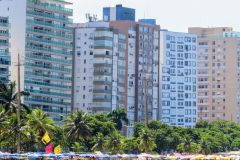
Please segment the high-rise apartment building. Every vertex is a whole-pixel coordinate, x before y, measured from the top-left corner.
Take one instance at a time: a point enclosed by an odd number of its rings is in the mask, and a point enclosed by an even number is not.
[[[72,10],[65,7],[66,5],[70,5],[72,4],[64,0],[4,0],[0,2],[1,9],[0,12],[0,16],[4,15],[9,17],[10,31],[11,36],[9,40],[11,44],[10,49],[12,59],[11,76],[11,81],[17,81],[17,69],[14,65],[17,61],[17,55],[19,52],[21,59],[21,90],[25,90],[31,94],[23,99],[24,103],[32,108],[38,107],[44,110],[56,120],[61,120],[64,115],[71,110],[72,62],[72,28],[67,26],[73,22],[68,16],[72,16]]]
[[[126,36],[117,30],[110,27],[108,22],[89,22],[84,24],[80,24],[76,27],[75,31],[74,74],[74,87],[73,91],[74,95],[73,100],[73,106],[74,110],[81,110],[88,113],[108,113],[118,108],[118,107],[125,106],[126,102],[125,98],[126,92],[125,90],[126,62],[125,52],[126,48]]]
[[[106,21],[116,21],[120,20],[135,21],[135,9],[123,7],[122,5],[116,5],[116,7],[104,7],[103,10],[103,20]]]
[[[161,119],[164,122],[170,125],[176,126],[187,127],[189,128],[194,126],[196,122],[197,115],[196,114],[196,76],[196,40],[197,36],[193,34],[167,31],[163,29],[160,33],[160,75],[159,73],[160,81],[160,91],[159,93],[160,97]]]
[[[11,62],[9,50],[9,29],[10,25],[9,24],[8,17],[0,17],[0,81],[1,81],[6,84],[9,82],[9,76],[10,74],[9,69]]]
[[[126,43],[126,63],[127,73],[125,78],[126,96],[127,105],[125,106],[127,114],[129,120],[129,124],[126,128],[127,130],[127,136],[130,136],[133,132],[134,122],[143,122],[147,120],[159,120],[159,62],[160,26],[143,23],[127,21],[111,21],[110,26],[116,29],[125,34],[127,38]]]
[[[203,120],[212,121],[221,119],[222,120],[227,120],[232,121],[239,122],[240,100],[240,32],[234,32],[232,28],[228,27],[204,28],[194,27],[189,29],[189,33],[193,33],[198,35],[197,46],[197,95],[198,119]]]

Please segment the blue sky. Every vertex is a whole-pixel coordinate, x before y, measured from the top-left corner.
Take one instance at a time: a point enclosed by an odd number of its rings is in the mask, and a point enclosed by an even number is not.
[[[74,22],[86,22],[85,13],[90,13],[98,15],[99,19],[102,19],[102,8],[105,6],[114,6],[117,4],[123,4],[123,6],[134,8],[136,9],[136,13],[137,19],[142,18],[155,18],[160,26],[162,28],[174,31],[181,31],[186,32],[189,26],[194,27],[198,26],[205,27],[225,26],[229,26],[234,28],[234,30],[240,30],[240,0],[69,0],[73,2],[74,16],[73,15]]]

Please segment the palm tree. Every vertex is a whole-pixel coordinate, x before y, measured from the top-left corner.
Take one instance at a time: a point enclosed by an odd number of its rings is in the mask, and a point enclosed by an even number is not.
[[[127,114],[125,112],[124,108],[119,108],[113,111],[108,114],[108,118],[109,118],[116,124],[116,128],[119,130],[121,130],[123,125],[122,121],[123,122],[127,124],[128,122]]]
[[[140,143],[139,145],[140,149],[145,151],[147,153],[153,150],[151,149],[154,149],[155,145],[156,147],[155,141],[151,132],[147,129],[143,129],[140,134],[139,140],[140,138]]]
[[[6,130],[6,126],[8,126],[7,118],[8,120],[8,118],[2,105],[0,105],[0,136],[1,138],[1,133],[2,133]]]
[[[82,112],[78,111],[73,113],[72,113],[65,118],[64,121],[64,128],[66,132],[68,140],[73,143],[75,141],[80,141],[83,137],[83,139],[87,139],[91,134],[91,130],[89,126],[89,124],[88,117],[86,113],[85,114]]]
[[[53,119],[50,117],[44,112],[40,109],[39,108],[32,110],[32,112],[26,116],[27,120],[26,125],[27,127],[35,132],[35,137],[36,135],[37,137],[37,142],[38,150],[42,148],[40,147],[43,147],[43,145],[41,141],[42,136],[44,135],[46,131],[50,134],[50,139],[52,134],[55,129],[55,127]],[[34,136],[33,134],[28,135],[30,136]]]
[[[119,153],[123,150],[122,149],[123,144],[121,135],[117,132],[119,131],[115,131],[107,137],[106,142],[106,146],[109,151],[113,154]]]
[[[40,133],[39,135],[43,135],[46,131],[50,133],[55,130],[54,122],[52,118],[47,115],[46,113],[41,110],[41,109],[38,108],[33,110],[32,111],[31,113],[27,115],[27,125],[35,130],[35,132]]]
[[[17,104],[18,98],[16,91],[16,84],[15,82],[11,82],[7,85],[6,85],[2,82],[0,80],[0,104],[2,104],[6,112],[10,110],[14,111],[16,113]],[[22,104],[21,105],[29,114],[30,110],[29,109],[26,105]],[[29,93],[27,92],[22,91],[20,94],[22,95],[20,96],[29,96]]]
[[[95,137],[94,142],[94,146],[92,148],[93,151],[103,151],[104,150],[105,138],[102,133],[98,133]]]

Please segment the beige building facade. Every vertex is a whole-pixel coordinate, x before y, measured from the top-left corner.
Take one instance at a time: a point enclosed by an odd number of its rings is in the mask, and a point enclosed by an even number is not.
[[[189,33],[197,34],[198,38],[197,43],[197,98],[198,120],[205,120],[209,121],[220,120],[226,120],[230,121],[239,122],[240,94],[240,32],[234,32],[232,28],[228,27],[206,28],[193,27],[189,29]]]

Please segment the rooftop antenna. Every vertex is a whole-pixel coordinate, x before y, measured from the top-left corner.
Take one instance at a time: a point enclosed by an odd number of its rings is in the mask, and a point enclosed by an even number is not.
[[[87,20],[89,21],[87,22],[93,22],[97,21],[97,15],[96,14],[92,14],[92,16],[90,13],[86,13],[85,15]]]

